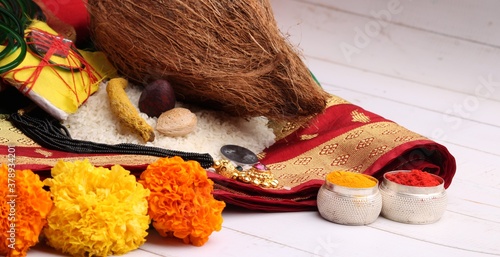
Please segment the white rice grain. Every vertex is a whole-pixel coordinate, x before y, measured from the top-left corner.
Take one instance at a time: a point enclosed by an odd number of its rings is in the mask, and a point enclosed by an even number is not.
[[[127,128],[122,126],[119,121],[110,110],[108,98],[106,91],[106,83],[101,83],[99,89],[81,106],[77,112],[69,116],[64,123],[73,138],[76,139],[109,144],[130,143],[146,145],[187,152],[208,153],[216,160],[221,159],[220,148],[224,145],[231,144],[244,146],[257,154],[274,143],[275,136],[272,130],[267,126],[268,120],[263,117],[254,118],[247,120],[229,116],[220,112],[202,109],[177,102],[176,106],[190,109],[197,117],[198,121],[195,131],[183,137],[174,138],[165,136],[155,130],[155,141],[145,144],[139,135]],[[125,89],[130,101],[137,107],[142,90],[138,87],[130,85]],[[143,113],[139,114],[155,129],[157,119],[149,117]]]

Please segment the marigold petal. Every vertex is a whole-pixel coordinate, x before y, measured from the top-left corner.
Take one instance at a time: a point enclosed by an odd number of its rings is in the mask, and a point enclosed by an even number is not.
[[[0,254],[8,256],[25,256],[30,247],[34,246],[38,241],[39,236],[43,228],[47,222],[46,218],[53,205],[49,192],[43,190],[43,184],[38,175],[34,174],[31,170],[14,170],[12,167],[2,164],[0,168],[0,194],[5,200],[0,203],[0,229],[3,233],[0,233]]]
[[[207,242],[209,237],[213,231],[220,231],[223,220],[222,217],[222,212],[225,206],[224,202],[215,200],[212,195],[213,187],[213,182],[209,180],[205,169],[203,169],[199,163],[194,161],[185,161],[178,156],[169,158],[160,158],[155,162],[150,164],[145,171],[141,174],[139,182],[151,191],[151,195],[148,197],[149,207],[149,214],[153,221],[154,228],[163,236],[172,235],[183,240],[183,242],[195,245],[200,246]]]

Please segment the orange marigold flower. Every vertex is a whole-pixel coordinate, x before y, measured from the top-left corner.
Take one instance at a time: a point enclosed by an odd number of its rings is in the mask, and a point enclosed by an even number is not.
[[[28,249],[38,243],[39,236],[43,228],[47,222],[46,218],[52,207],[53,203],[48,192],[43,189],[43,184],[38,175],[34,174],[31,170],[14,170],[3,163],[0,168],[0,193],[3,200],[0,204],[0,255],[6,255],[7,257],[26,256]]]
[[[206,172],[197,161],[185,161],[179,157],[173,157],[171,158],[161,158],[149,165],[145,171],[141,174],[139,182],[152,192],[148,198],[149,206],[149,215],[153,221],[153,225],[158,232],[163,236],[172,235],[183,240],[186,243],[190,243],[196,246],[200,246],[206,243],[210,234],[214,231],[220,231],[222,223],[222,211],[225,206],[224,202],[215,200],[212,195],[213,187],[213,183],[208,177]]]

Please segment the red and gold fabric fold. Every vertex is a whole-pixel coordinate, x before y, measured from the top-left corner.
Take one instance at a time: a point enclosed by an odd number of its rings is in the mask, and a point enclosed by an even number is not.
[[[386,171],[405,169],[421,169],[443,177],[446,188],[450,185],[456,169],[455,159],[445,147],[380,116],[335,96],[331,96],[328,106],[324,113],[315,117],[305,124],[275,124],[275,132],[279,140],[259,155],[261,162],[267,166],[278,180],[280,184],[277,188],[265,189],[232,180],[216,174],[211,174],[211,178],[216,182],[216,196],[226,202],[252,209],[268,211],[294,211],[316,209],[316,193],[322,184],[327,173],[336,170],[344,170],[371,175],[379,179]]]

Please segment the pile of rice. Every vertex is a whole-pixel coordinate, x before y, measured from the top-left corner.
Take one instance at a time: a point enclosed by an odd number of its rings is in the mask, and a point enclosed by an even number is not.
[[[106,91],[106,83],[101,83],[100,87],[75,114],[70,115],[64,123],[73,138],[83,140],[108,144],[129,143],[140,144],[187,152],[210,153],[215,160],[221,159],[220,148],[224,145],[230,144],[239,145],[258,153],[275,142],[275,136],[272,130],[267,126],[268,120],[263,117],[245,119],[229,116],[223,113],[198,108],[177,102],[176,106],[190,109],[197,116],[198,122],[195,131],[183,137],[174,138],[165,136],[155,130],[155,140],[146,144],[137,134],[122,125],[110,110],[108,98]],[[126,89],[127,95],[136,108],[142,91],[139,86],[129,85]],[[157,118],[148,117],[144,112],[139,114],[155,129]]]

